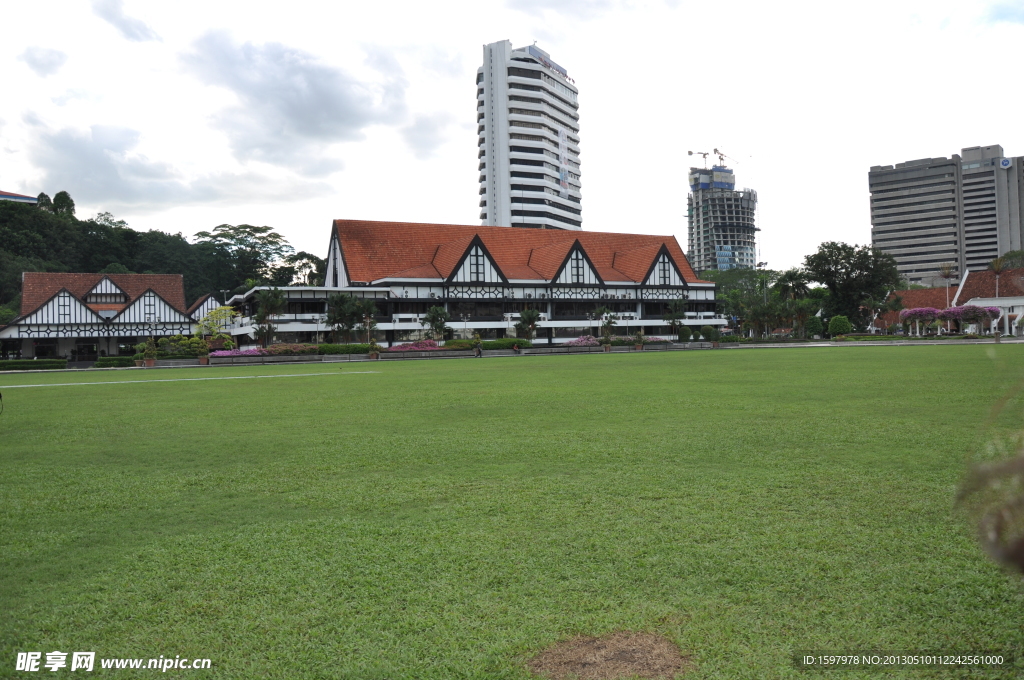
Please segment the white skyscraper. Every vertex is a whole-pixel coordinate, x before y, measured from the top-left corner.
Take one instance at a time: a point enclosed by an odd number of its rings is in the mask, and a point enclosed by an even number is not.
[[[478,70],[477,83],[481,225],[541,228],[582,229],[577,90],[565,69],[550,60],[548,53],[535,46],[514,49],[508,40],[483,46],[483,66]]]

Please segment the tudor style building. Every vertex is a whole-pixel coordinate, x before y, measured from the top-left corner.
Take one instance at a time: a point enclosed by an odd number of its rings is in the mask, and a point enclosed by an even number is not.
[[[619,317],[617,334],[633,333],[641,326],[647,335],[668,337],[670,332],[662,318],[671,300],[686,300],[686,324],[692,327],[725,325],[726,319],[716,313],[714,283],[697,279],[675,237],[558,230],[522,230],[499,227],[336,220],[332,225],[324,288],[294,287],[282,289],[288,299],[288,311],[274,319],[278,340],[296,342],[323,339],[328,330],[323,323],[327,297],[340,291],[375,300],[378,307],[376,340],[388,344],[418,339],[423,331],[419,320],[433,306],[445,306],[450,313],[453,336],[466,338],[478,332],[484,339],[511,336],[520,312],[529,307],[542,313],[537,339],[541,344],[562,342],[586,334],[600,334],[596,310],[606,306]],[[232,331],[242,345],[253,343],[257,290],[229,299],[243,315]]]
[[[203,296],[190,307],[186,307],[182,275],[57,273],[24,272],[22,276],[22,298],[20,315],[0,330],[2,356],[39,357],[60,357],[88,361],[104,356],[135,354],[134,345],[150,336],[158,337],[192,333],[195,321],[220,304],[212,296]]]

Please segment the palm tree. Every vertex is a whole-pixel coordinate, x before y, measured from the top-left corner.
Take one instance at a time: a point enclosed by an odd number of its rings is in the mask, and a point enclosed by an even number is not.
[[[999,298],[999,281],[1001,273],[1006,270],[1006,259],[1002,257],[997,257],[990,262],[989,268],[995,274],[996,282],[996,298]]]
[[[807,295],[809,290],[807,285],[808,281],[806,274],[798,269],[794,268],[787,271],[780,275],[774,286],[782,299],[799,299]]]
[[[262,336],[264,349],[268,346],[276,327],[270,322],[285,311],[287,302],[283,292],[276,288],[265,289],[258,292],[256,296],[258,307],[256,315],[257,333]]]
[[[520,314],[520,320],[516,325],[517,333],[526,333],[525,339],[532,340],[540,318],[540,312],[535,309],[524,309]],[[518,337],[525,337],[521,335]]]
[[[949,308],[949,282],[954,276],[956,269],[955,263],[946,262],[940,264],[938,268],[939,276],[941,278],[945,281],[946,293],[946,307]]]
[[[364,298],[356,302],[355,307],[355,311],[359,318],[363,327],[366,331],[367,344],[371,344],[371,332],[377,325],[374,317],[378,314],[378,309],[373,299]]]
[[[449,312],[442,306],[435,306],[429,308],[421,320],[421,326],[430,328],[430,333],[435,341],[443,342],[447,324],[451,319]]]

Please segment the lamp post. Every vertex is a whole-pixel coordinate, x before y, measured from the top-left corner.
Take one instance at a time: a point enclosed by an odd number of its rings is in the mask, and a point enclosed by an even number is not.
[[[468,322],[471,318],[471,314],[460,314],[460,318],[464,321],[464,335],[468,335]]]
[[[506,335],[510,334],[511,330],[511,325],[512,313],[507,313],[502,315],[503,316],[507,326]]]

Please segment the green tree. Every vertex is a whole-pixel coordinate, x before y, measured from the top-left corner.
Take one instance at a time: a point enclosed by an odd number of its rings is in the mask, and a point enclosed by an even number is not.
[[[286,307],[286,300],[283,292],[276,288],[259,290],[255,296],[258,307],[254,318],[257,329],[257,336],[262,342],[264,349],[269,345],[276,328],[273,324],[273,320],[278,316],[283,313]]]
[[[429,308],[421,320],[421,326],[429,329],[428,333],[431,338],[440,343],[444,341],[445,336],[451,317],[448,311],[442,306],[434,306]]]
[[[248,279],[270,281],[273,277],[275,264],[292,253],[293,249],[281,235],[268,226],[234,225],[222,224],[209,231],[201,231],[196,234],[196,244],[219,266],[230,272],[235,286]]]
[[[601,319],[601,324],[603,343],[607,345],[611,343],[611,337],[619,317],[607,306],[602,306],[595,311],[596,316]]]
[[[132,273],[127,267],[117,262],[113,262],[98,271],[97,273],[106,274],[128,274]]]
[[[892,256],[871,246],[859,247],[837,242],[827,242],[820,245],[817,252],[805,257],[805,269],[812,280],[822,283],[829,291],[829,314],[845,316],[849,320],[855,320],[858,327],[866,326],[868,319],[863,304],[865,300],[882,298],[898,286],[900,280],[895,260]]]
[[[821,336],[824,332],[824,328],[820,316],[812,315],[807,320],[804,327],[806,334],[813,337],[814,335]]]
[[[686,306],[686,301],[682,299],[676,299],[668,303],[668,311],[662,315],[663,320],[667,322],[671,330],[672,334],[676,335],[678,340],[683,341],[679,335],[679,330],[684,325]]]
[[[52,204],[52,213],[66,217],[74,217],[75,213],[75,204],[68,191],[60,191],[54,196]]]
[[[351,340],[350,333],[359,324],[359,311],[357,307],[357,299],[352,295],[345,293],[340,293],[329,296],[327,313],[325,322],[332,332],[332,340],[338,343],[338,332],[344,332],[347,340]]]
[[[273,270],[272,280],[275,284],[287,286],[319,286],[323,285],[326,269],[326,260],[304,251],[300,251],[283,258],[282,263]]]
[[[51,198],[45,193],[41,192],[37,198],[37,208],[50,212],[53,212],[53,204]]]
[[[830,336],[834,337],[838,335],[845,335],[852,332],[853,328],[851,323],[847,317],[842,315],[835,315],[830,320],[828,330]]]
[[[196,331],[196,335],[203,336],[210,336],[216,339],[217,335],[225,335],[224,331],[230,327],[236,319],[241,315],[231,307],[227,306],[220,306],[211,310],[201,319],[197,322]]]
[[[533,340],[535,332],[539,325],[540,313],[537,309],[525,309],[520,312],[520,321],[515,324],[517,333],[517,337]]]

